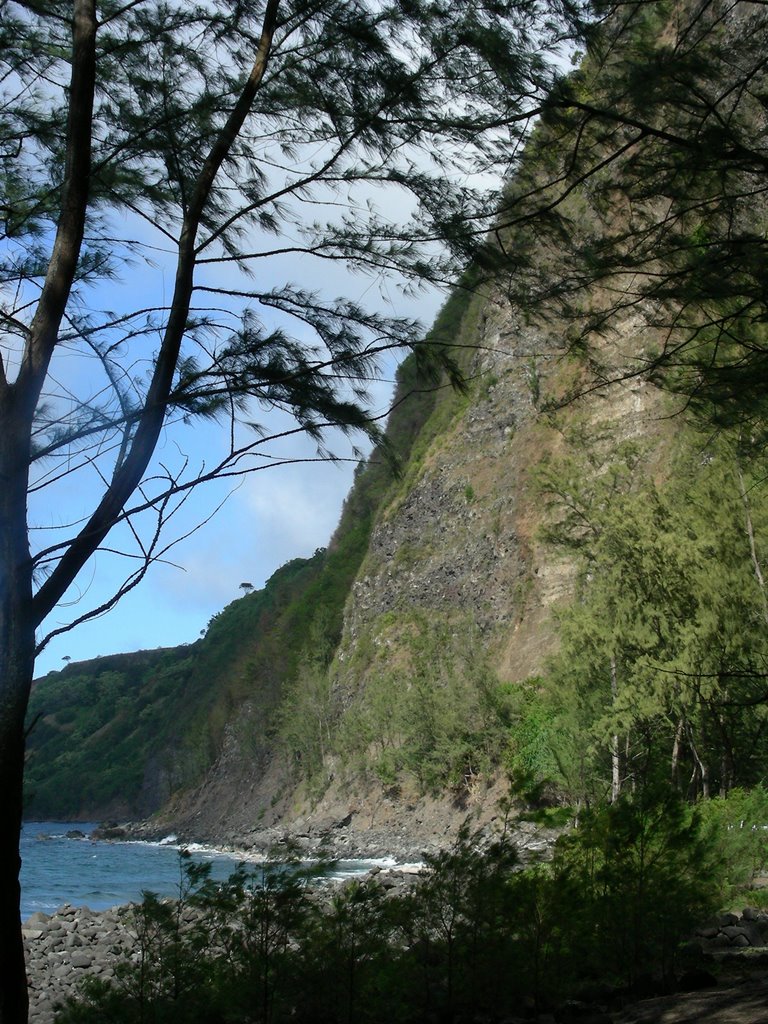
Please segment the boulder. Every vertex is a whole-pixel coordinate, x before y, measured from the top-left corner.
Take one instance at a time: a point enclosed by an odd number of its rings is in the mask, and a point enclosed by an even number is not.
[[[30,915],[23,927],[32,928],[37,928],[49,924],[52,920],[50,916],[41,911],[37,911]]]

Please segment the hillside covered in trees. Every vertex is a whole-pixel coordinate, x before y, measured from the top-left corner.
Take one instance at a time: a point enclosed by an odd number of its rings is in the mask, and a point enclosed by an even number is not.
[[[764,332],[755,262],[764,249],[764,205],[758,173],[766,127],[762,99],[766,71],[753,47],[766,27],[746,4],[726,11],[704,3],[699,21],[649,3],[628,26],[610,22],[603,39],[551,100],[503,197],[488,250],[451,294],[432,331],[431,340],[456,352],[464,386],[420,376],[415,358],[403,362],[386,442],[360,469],[328,549],[285,565],[259,593],[245,594],[213,619],[205,636],[188,647],[71,665],[36,682],[30,712],[27,815],[137,817],[160,811],[162,823],[221,838],[272,824],[350,818],[358,829],[407,814],[414,827],[486,812],[504,790],[522,807],[579,809],[664,780],[690,801],[759,787],[768,766],[765,550],[768,543],[768,475],[761,390],[750,386],[738,404],[745,373],[759,379]],[[690,88],[708,70],[714,97],[702,86],[672,124],[661,85]]]

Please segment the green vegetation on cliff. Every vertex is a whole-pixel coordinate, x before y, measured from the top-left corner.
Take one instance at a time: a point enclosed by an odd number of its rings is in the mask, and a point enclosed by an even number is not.
[[[340,724],[337,747],[344,762],[357,774],[371,775],[387,786],[396,786],[405,776],[415,781],[421,791],[436,794],[447,791],[466,798],[472,793],[479,779],[488,778],[499,764],[507,743],[510,720],[503,693],[474,626],[458,618],[441,621],[423,614],[397,615],[392,613],[378,621],[377,644],[358,652],[356,670],[366,680],[365,687],[353,697]],[[401,655],[393,662],[390,655],[394,649]]]
[[[281,720],[285,744],[304,717],[302,687],[308,659],[325,670],[341,633],[343,611],[353,580],[366,551],[375,514],[437,400],[442,386],[411,356],[399,367],[394,405],[386,430],[386,447],[360,466],[332,542],[309,559],[294,559],[275,572],[262,590],[244,595],[212,618],[204,637],[191,645],[169,650],[110,656],[68,666],[37,681],[30,701],[25,813],[28,817],[83,818],[150,814],[173,795],[200,782],[219,754],[228,729],[237,721],[237,739],[244,757],[257,765],[272,752]],[[445,305],[427,339],[437,346],[450,345],[471,295],[468,289],[457,289]]]
[[[431,379],[413,357],[402,363],[386,448],[400,463],[399,477],[383,451],[361,465],[329,548],[279,569],[263,591],[245,596],[214,618],[204,639],[188,648],[70,667],[37,683],[31,709],[28,814],[147,813],[173,793],[196,786],[231,742],[243,778],[258,778],[270,760],[283,758],[290,786],[316,797],[331,780],[464,796],[504,773],[524,800],[584,806],[665,779],[691,800],[762,783],[768,764],[768,716],[765,690],[768,612],[763,563],[768,536],[767,466],[750,430],[703,438],[687,428],[642,430],[662,404],[634,387],[604,393],[605,427],[589,401],[552,408],[591,379],[596,353],[613,378],[632,377],[621,349],[653,357],[660,335],[634,307],[649,294],[640,282],[625,323],[621,304],[608,312],[620,342],[555,359],[584,323],[596,328],[613,293],[602,295],[590,275],[566,278],[559,274],[574,251],[604,267],[606,225],[612,225],[611,252],[634,238],[609,204],[624,187],[590,172],[588,186],[572,186],[557,204],[557,224],[570,243],[562,251],[544,221],[514,224],[515,205],[530,184],[534,201],[547,194],[547,174],[561,167],[564,155],[552,143],[558,120],[552,111],[535,132],[518,177],[502,201],[513,220],[500,225],[497,239],[514,262],[514,278],[478,289],[471,275],[452,293],[429,336],[434,348],[454,347],[464,388]],[[685,241],[684,275],[690,280],[700,251],[714,252],[707,235],[683,216],[672,238]],[[356,621],[352,586],[358,574],[388,592]],[[616,142],[598,114],[585,120],[589,162]],[[572,103],[606,98],[585,84],[598,66],[593,56],[565,88]],[[630,197],[658,234],[653,196],[638,195],[640,164],[631,162]],[[535,278],[539,298],[564,289],[550,309],[509,306]],[[642,15],[635,39],[671,60],[655,26]],[[484,542],[483,578],[463,566],[474,536]],[[513,636],[525,631],[528,606],[537,633],[523,655]],[[370,553],[375,524],[393,525],[389,543]],[[612,89],[628,69],[620,51],[608,79]],[[724,297],[708,296],[707,316],[728,311]],[[530,652],[557,633],[558,654]],[[426,514],[419,511],[425,479],[431,488]],[[430,575],[441,551],[449,570]],[[663,5],[645,5],[654,18],[667,17]],[[397,532],[399,515],[417,524]],[[428,588],[440,582],[442,605]],[[619,41],[635,54],[631,35]],[[570,565],[558,578],[558,558]]]
[[[763,565],[768,526],[765,459],[762,451],[725,435],[703,442],[700,434],[682,431],[665,480],[654,480],[636,446],[618,452],[595,473],[587,473],[584,451],[549,464],[540,479],[551,509],[550,541],[575,551],[582,571],[575,600],[558,613],[560,646],[526,713],[530,722],[545,722],[537,740],[550,750],[533,772],[540,784],[548,771],[571,801],[616,798],[621,790],[658,778],[671,782],[690,799],[728,793],[735,786],[753,786],[764,780],[768,761],[768,710],[765,699],[767,601]]]
[[[278,697],[282,671],[291,661],[281,639],[298,599],[322,570],[327,554],[319,550],[311,560],[295,559],[276,572],[263,589],[237,600],[212,620],[204,638],[187,647],[112,656],[72,665],[37,681],[30,700],[26,808],[27,817],[56,818],[147,814],[157,809],[174,791],[198,782],[214,760],[230,710],[247,696],[249,683],[258,671],[261,705],[273,706]]]

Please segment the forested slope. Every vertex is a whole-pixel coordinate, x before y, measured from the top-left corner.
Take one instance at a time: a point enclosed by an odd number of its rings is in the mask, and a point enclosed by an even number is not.
[[[372,521],[383,495],[400,470],[444,383],[435,382],[428,369],[420,370],[413,357],[399,368],[395,404],[386,432],[386,445],[360,467],[333,539],[310,559],[294,559],[276,572],[262,590],[245,594],[214,616],[201,640],[178,648],[112,656],[71,664],[36,681],[29,709],[26,817],[82,818],[144,816],[153,813],[172,796],[198,787],[228,744],[237,748],[242,770],[249,779],[262,774],[273,757],[285,760],[278,710],[283,697],[308,657],[325,669],[341,634],[343,609],[354,577],[367,548]],[[429,336],[438,344],[453,336],[469,296],[459,289],[438,318]]]
[[[635,165],[631,204],[618,202],[615,176],[566,184],[553,222],[502,223],[489,244],[495,267],[477,269],[454,291],[432,331],[436,344],[453,346],[464,377],[463,389],[421,374],[413,358],[403,364],[387,441],[400,460],[400,473],[378,452],[360,469],[328,550],[284,566],[262,592],[241,597],[213,621],[205,638],[189,648],[70,667],[37,683],[32,710],[29,814],[149,813],[164,804],[163,821],[209,835],[235,834],[277,822],[321,823],[348,817],[359,830],[396,821],[436,832],[474,810],[492,816],[501,792],[523,805],[581,807],[664,781],[692,800],[759,784],[768,766],[766,691],[768,604],[763,556],[768,544],[768,470],[761,413],[750,405],[750,419],[707,416],[712,404],[679,401],[680,377],[661,375],[669,329],[641,278],[653,279],[650,258],[631,268],[634,292],[624,303],[595,255],[656,217],[660,197],[642,194]],[[549,195],[544,184],[563,160],[554,147],[568,138],[562,124],[546,117],[534,134],[519,173],[501,203],[514,211],[516,195]],[[674,222],[700,262],[712,249],[694,210]],[[582,137],[596,166],[615,134],[590,121]],[[620,45],[658,47],[658,60],[669,36],[645,22]],[[732,294],[707,296],[707,321],[733,320]],[[617,45],[611,56],[611,89],[633,72]],[[574,79],[576,92],[593,87],[589,60]],[[726,24],[728,46],[743,26],[738,18]],[[669,292],[663,314],[671,318],[680,296]],[[757,232],[765,220],[760,203],[751,204]],[[690,291],[685,297],[685,317],[696,318]],[[591,252],[600,275],[586,274]]]

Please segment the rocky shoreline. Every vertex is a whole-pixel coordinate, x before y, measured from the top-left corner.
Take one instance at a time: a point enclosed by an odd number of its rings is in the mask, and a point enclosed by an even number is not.
[[[23,934],[26,948],[30,1003],[30,1021],[34,1024],[50,1024],[54,1019],[56,1006],[75,994],[79,985],[87,977],[110,979],[114,977],[116,963],[134,948],[136,940],[129,923],[130,906],[95,912],[86,907],[75,907],[66,904],[51,916],[36,911],[23,925]]]
[[[299,823],[289,827],[254,828],[237,832],[194,833],[183,829],[172,832],[178,845],[199,844],[218,851],[242,855],[246,859],[257,858],[277,853],[282,849],[291,850],[309,859],[323,857],[334,860],[387,860],[399,865],[422,863],[426,857],[440,852],[453,843],[457,829],[446,830],[444,835],[415,838],[406,827],[368,828],[364,830],[355,827],[352,813],[338,819],[303,825]],[[522,863],[546,859],[562,830],[545,827],[533,822],[517,820],[504,829],[506,836],[518,849]],[[96,839],[161,842],[168,839],[170,827],[144,821],[118,824],[113,822],[104,824],[91,835]],[[502,829],[498,822],[492,822],[477,831],[479,845],[499,836]]]
[[[115,977],[115,968],[119,962],[134,955],[138,945],[131,905],[114,907],[103,911],[94,911],[86,906],[77,907],[66,904],[51,915],[36,911],[23,924],[22,929],[25,945],[30,1003],[29,1024],[53,1024],[57,1007],[76,994],[82,983],[89,978],[109,980]],[[409,867],[384,869],[376,867],[370,872],[388,892],[399,893],[417,881],[417,871]],[[320,899],[326,898],[320,890]]]
[[[542,1015],[534,1019],[540,1024],[563,1024],[576,1019],[582,1024],[664,1024],[694,1020],[719,1024],[762,1024],[768,991],[768,914],[750,907],[739,914],[724,914],[701,927],[691,941],[689,951],[695,951],[700,966],[681,978],[677,994],[645,1000],[620,1010],[571,1003],[552,1015]],[[56,1007],[74,995],[86,978],[112,979],[118,962],[134,954],[137,944],[130,905],[99,911],[66,905],[50,916],[37,911],[23,925],[28,967],[31,1024],[54,1024]],[[373,872],[385,889],[395,893],[416,882],[414,871],[375,868]],[[755,1016],[755,992],[762,994],[760,1014]],[[696,1016],[686,1015],[695,1004]],[[690,994],[693,989],[707,990]]]
[[[692,995],[682,991],[609,1012],[605,1007],[573,1007],[565,1014],[539,1017],[539,1024],[580,1020],[580,1024],[669,1024],[694,1019],[720,1024],[761,1024],[767,1017],[754,1015],[755,990],[768,995],[768,913],[747,907],[741,914],[723,914],[702,926],[691,940],[689,951],[700,966],[692,975],[698,984],[718,987]],[[51,916],[37,912],[23,926],[28,959],[31,1024],[54,1024],[56,1007],[74,994],[85,978],[113,979],[116,964],[137,949],[129,905],[100,911],[66,905]],[[207,836],[178,834],[175,838],[179,845],[197,843],[256,861],[284,850],[308,859],[323,856],[338,860],[381,859],[398,862],[392,867],[372,869],[385,889],[396,892],[413,883],[425,856],[445,848],[453,837],[417,842],[410,835],[388,829],[356,831],[350,816],[305,827],[253,829],[245,834]],[[523,863],[546,858],[559,831],[517,820],[507,836],[518,845]],[[168,841],[168,829],[147,822],[119,824],[113,822],[102,825],[92,836],[105,840]],[[478,832],[480,840],[500,835],[499,822]],[[685,1016],[685,1007],[695,1007],[695,1016]],[[681,989],[688,983],[681,978]]]

